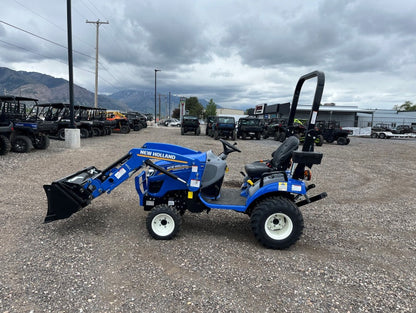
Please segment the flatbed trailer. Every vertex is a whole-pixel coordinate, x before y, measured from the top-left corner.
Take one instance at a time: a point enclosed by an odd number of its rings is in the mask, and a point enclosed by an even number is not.
[[[389,131],[373,131],[371,134],[371,138],[387,139],[394,138],[416,138],[416,134],[414,133],[399,134],[395,134]]]

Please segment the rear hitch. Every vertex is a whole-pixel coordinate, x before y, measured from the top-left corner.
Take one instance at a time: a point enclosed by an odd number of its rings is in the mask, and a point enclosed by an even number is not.
[[[296,205],[299,207],[313,202],[321,200],[327,197],[327,193],[325,192],[322,193],[298,202],[296,202]]]

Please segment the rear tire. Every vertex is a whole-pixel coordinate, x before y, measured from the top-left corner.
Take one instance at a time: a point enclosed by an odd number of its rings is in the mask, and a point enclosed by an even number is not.
[[[43,135],[41,136],[37,136],[37,138],[35,138],[34,148],[42,150],[44,150],[48,148],[50,144],[50,140],[48,136],[47,135]]]
[[[347,138],[343,137],[339,137],[337,140],[337,144],[340,145],[346,145],[347,143]]]
[[[0,155],[6,155],[11,149],[11,145],[10,141],[6,136],[0,135]]]
[[[251,215],[251,228],[257,240],[265,247],[273,249],[285,249],[291,246],[299,239],[302,234],[304,226],[303,218],[301,212],[295,204],[289,200],[283,197],[271,197],[263,200],[256,205]]]
[[[61,128],[61,130],[60,128],[57,134],[59,139],[61,140],[65,140],[65,128]]]
[[[129,126],[126,126],[124,125],[120,127],[120,133],[125,134],[129,133],[130,131],[130,130]]]
[[[179,231],[182,223],[181,216],[178,210],[172,207],[165,205],[160,205],[153,208],[148,215],[146,219],[146,226],[149,233],[154,239],[161,240],[169,240],[175,237]]]

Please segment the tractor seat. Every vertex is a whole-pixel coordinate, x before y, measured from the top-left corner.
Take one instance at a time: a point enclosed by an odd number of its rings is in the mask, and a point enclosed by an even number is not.
[[[245,170],[248,176],[251,177],[258,178],[264,173],[272,171],[284,171],[289,168],[293,152],[298,149],[299,143],[299,139],[294,136],[289,136],[272,154],[273,159],[266,163],[258,161],[245,165]]]
[[[245,165],[245,170],[248,176],[251,177],[259,177],[264,173],[272,171],[273,169],[267,165],[268,164],[260,161],[258,161]]]

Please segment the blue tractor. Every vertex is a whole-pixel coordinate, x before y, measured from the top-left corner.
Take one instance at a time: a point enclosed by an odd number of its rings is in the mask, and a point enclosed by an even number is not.
[[[304,183],[310,179],[310,169],[312,165],[321,163],[322,153],[314,152],[314,127],[324,87],[324,76],[322,72],[315,71],[301,77],[295,89],[288,126],[292,126],[301,89],[304,81],[317,77],[317,84],[304,145],[302,151],[297,151],[300,142],[296,136],[289,136],[272,155],[272,159],[265,161],[256,161],[245,166],[244,180],[240,189],[221,187],[227,167],[226,160],[229,154],[241,151],[234,145],[222,139],[223,152],[216,156],[212,151],[202,152],[171,144],[151,142],[145,144],[140,148],[135,148],[104,170],[99,170],[92,166],[66,177],[44,186],[48,201],[48,209],[45,223],[67,218],[87,205],[94,199],[104,193],[109,193],[123,182],[136,173],[135,184],[140,200],[140,204],[148,214],[146,224],[149,233],[154,239],[165,240],[174,238],[180,230],[182,215],[187,211],[194,213],[213,210],[231,210],[249,215],[252,230],[257,240],[267,248],[278,249],[288,248],[300,238],[304,225],[303,219],[299,207],[327,197],[325,192],[311,197],[306,193],[316,185]]]

